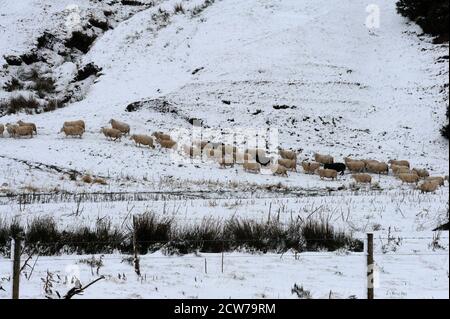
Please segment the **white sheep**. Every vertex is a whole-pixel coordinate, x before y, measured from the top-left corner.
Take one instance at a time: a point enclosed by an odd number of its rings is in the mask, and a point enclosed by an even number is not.
[[[314,156],[315,161],[322,164],[333,164],[334,162],[334,158],[332,156],[328,155],[324,155],[317,153],[315,153]]]
[[[13,129],[13,136],[16,137],[26,136],[30,136],[30,138],[33,138],[34,129],[30,126],[14,126]]]
[[[105,137],[107,137],[107,139],[111,139],[115,141],[119,140],[121,139],[123,134],[120,130],[112,128],[109,128],[103,127],[100,132],[104,134]]]
[[[278,159],[278,164],[282,166],[283,166],[289,170],[291,170],[295,172],[297,171],[297,165],[296,160],[284,159]]]
[[[281,158],[286,159],[293,160],[297,161],[297,155],[294,151],[282,149],[279,150],[279,156],[280,154]]]
[[[28,123],[24,122],[21,120],[20,120],[16,123],[20,126],[28,126],[32,128],[35,134],[37,134],[37,128],[35,124],[33,123]]]
[[[261,169],[261,165],[259,163],[245,162],[244,161],[243,166],[244,170],[247,172],[260,173]]]
[[[302,164],[303,169],[306,174],[315,174],[316,170],[320,168],[321,164],[317,162],[311,162],[303,161]]]
[[[405,160],[392,160],[392,159],[387,162],[391,165],[405,166],[409,168],[410,166],[410,165],[409,161]]]
[[[337,179],[337,171],[332,169],[318,169],[317,172],[321,179],[326,178],[331,178],[333,180]]]
[[[77,120],[75,121],[67,121],[63,123],[64,128],[65,127],[74,126],[78,126],[83,128],[84,131],[86,128],[85,122],[82,120]]]
[[[352,177],[357,183],[369,183],[369,185],[372,181],[372,177],[368,174],[353,174]]]
[[[132,136],[131,134],[130,140],[134,140],[135,143],[140,147],[141,145],[148,146],[151,148],[154,148],[154,142],[152,137],[147,135],[139,134],[133,134]]]
[[[80,138],[81,138],[85,131],[85,129],[83,127],[74,125],[75,126],[63,126],[60,131],[60,133],[64,132],[66,136],[77,136]]]
[[[112,128],[118,130],[125,135],[130,133],[130,125],[129,125],[126,123],[122,122],[112,119],[108,122],[111,124]]]

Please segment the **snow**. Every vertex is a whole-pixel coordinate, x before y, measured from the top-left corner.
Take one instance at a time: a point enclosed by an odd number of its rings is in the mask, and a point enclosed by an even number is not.
[[[161,6],[170,12],[178,1],[162,0],[155,6],[134,13],[98,38],[88,53],[81,57],[80,64],[94,63],[102,68],[102,74],[89,88],[84,99],[52,112],[33,115],[17,114],[0,117],[0,124],[22,120],[38,123],[38,135],[31,139],[0,138],[0,193],[19,192],[32,188],[42,191],[94,192],[205,190],[212,192],[204,199],[151,200],[139,202],[120,202],[82,203],[84,210],[82,216],[73,216],[77,203],[58,203],[19,205],[13,200],[0,200],[0,218],[19,217],[23,222],[40,215],[54,216],[61,227],[94,222],[100,216],[107,216],[116,224],[121,224],[131,206],[136,213],[150,210],[172,215],[179,223],[195,223],[208,216],[226,218],[235,215],[265,220],[270,209],[282,211],[281,218],[306,217],[318,208],[318,215],[332,218],[334,225],[363,238],[366,231],[376,231],[375,236],[386,238],[390,228],[395,237],[405,238],[398,250],[375,257],[381,268],[378,298],[448,298],[448,237],[443,233],[444,249],[432,252],[429,247],[435,228],[448,219],[448,182],[434,194],[421,194],[411,186],[403,185],[393,176],[372,176],[381,188],[353,190],[351,176],[347,174],[334,181],[322,181],[316,176],[304,174],[301,169],[287,178],[245,173],[240,165],[223,170],[213,161],[191,161],[177,157],[169,150],[137,148],[127,137],[118,142],[107,141],[99,132],[112,117],[130,123],[134,133],[168,132],[175,136],[182,131],[192,134],[188,118],[199,118],[220,138],[221,130],[230,132],[277,129],[281,146],[301,151],[299,160],[311,159],[314,152],[332,154],[339,162],[345,156],[383,160],[394,158],[410,160],[413,166],[427,168],[432,175],[449,175],[449,143],[440,136],[439,129],[445,121],[445,103],[442,99],[441,86],[448,81],[448,63],[436,63],[436,59],[448,53],[448,45],[433,45],[430,38],[419,36],[421,30],[397,14],[394,1],[380,0],[380,28],[370,30],[365,26],[367,1],[293,0],[256,1],[218,0],[195,18],[188,14],[171,15],[168,25],[164,28],[152,18]],[[302,255],[298,261],[292,256],[250,256],[236,251],[227,259],[225,274],[220,271],[220,255],[172,257],[150,254],[142,257],[143,273],[147,274],[147,281],[138,282],[131,266],[120,262],[120,255],[105,256],[105,265],[100,272],[108,278],[89,289],[83,297],[118,298],[291,298],[293,283],[302,284],[317,298],[328,298],[331,289],[336,298],[365,297],[365,256],[360,254],[313,253]],[[45,4],[39,0],[0,1],[0,64],[4,55],[24,53],[44,30],[63,30],[65,8],[74,2],[84,11],[98,13],[105,6],[101,2],[82,0]],[[23,281],[23,298],[43,298],[41,279],[47,269],[63,274],[67,265],[74,263],[80,267],[84,284],[94,278],[88,266],[77,262],[90,256],[39,257],[32,279]],[[63,122],[81,118],[86,119],[87,131],[82,139],[71,139],[58,134]],[[49,165],[106,178],[108,185],[86,185],[52,169]],[[77,71],[74,62],[57,63],[53,72],[63,88]],[[319,196],[292,196],[265,192],[266,187],[281,184],[288,191],[315,191]],[[153,99],[167,100],[176,113],[159,112],[150,106]],[[10,273],[9,261],[0,258],[0,281]],[[223,190],[237,191],[242,199],[216,198]],[[125,112],[127,104],[143,100],[143,108],[134,112]],[[203,1],[183,1],[184,8],[191,9]],[[285,110],[274,110],[273,105],[295,106]],[[204,258],[208,259],[210,272],[204,274]],[[127,281],[118,279],[117,273],[126,273]],[[329,193],[327,188],[343,188],[339,191]],[[0,98],[11,94],[0,90]],[[415,242],[406,238],[426,238]],[[8,297],[8,293],[0,291],[0,297]]]

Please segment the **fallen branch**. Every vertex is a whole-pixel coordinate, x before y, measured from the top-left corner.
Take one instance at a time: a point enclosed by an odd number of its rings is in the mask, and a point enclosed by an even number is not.
[[[103,276],[102,276],[98,278],[85,286],[80,288],[75,287],[69,290],[65,296],[64,295],[64,299],[70,299],[75,295],[80,294],[89,287],[99,281],[106,278]]]

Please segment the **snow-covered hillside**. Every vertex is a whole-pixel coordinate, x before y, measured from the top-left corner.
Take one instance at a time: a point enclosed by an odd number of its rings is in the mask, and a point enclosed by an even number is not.
[[[99,131],[113,118],[129,123],[133,134],[149,134],[160,130],[180,139],[196,132],[189,121],[201,119],[205,130],[211,130],[214,142],[229,142],[230,134],[244,133],[236,144],[243,151],[246,134],[255,130],[276,132],[280,146],[298,151],[300,161],[313,158],[315,152],[330,154],[340,163],[346,156],[379,160],[408,159],[414,167],[429,169],[431,175],[449,175],[449,144],[438,132],[445,121],[444,83],[448,83],[448,62],[439,63],[437,59],[448,54],[448,44],[434,46],[430,38],[420,35],[422,30],[397,14],[394,0],[379,0],[380,26],[374,29],[366,27],[368,1],[336,0],[216,0],[194,15],[204,0],[157,0],[154,5],[136,7],[122,6],[119,1],[67,0],[48,3],[40,0],[0,1],[0,64],[6,63],[4,56],[21,54],[35,46],[37,38],[45,31],[61,35],[66,33],[67,6],[77,4],[84,20],[92,15],[103,17],[106,9],[118,12],[110,29],[99,33],[88,52],[76,54],[69,61],[52,55],[45,67],[56,77],[57,88],[79,94],[62,108],[39,114],[18,113],[0,117],[0,125],[20,120],[36,123],[38,134],[33,138],[11,139],[6,132],[0,139],[0,194],[27,192],[156,191],[192,190],[239,191],[244,198],[272,189],[264,200],[256,198],[234,210],[214,207],[207,199],[199,204],[172,204],[189,207],[173,217],[193,222],[204,216],[229,216],[235,214],[265,219],[268,205],[277,205],[277,191],[316,191],[321,197],[288,198],[286,218],[297,214],[308,216],[318,207],[327,207],[323,214],[353,214],[335,224],[362,237],[365,231],[377,230],[383,238],[391,227],[401,237],[433,237],[432,230],[448,217],[448,182],[434,194],[420,194],[413,186],[404,184],[392,175],[372,175],[377,187],[362,187],[364,192],[355,192],[351,174],[346,174],[335,181],[323,181],[316,175],[306,175],[301,168],[285,177],[245,172],[240,164],[223,170],[214,160],[189,160],[184,156],[175,156],[173,150],[140,148],[127,138],[114,142],[107,140]],[[180,286],[179,291],[164,289],[159,297],[288,297],[292,285],[297,281],[307,285],[313,278],[347,271],[348,259],[331,254],[319,270],[307,256],[304,275],[298,278],[294,260],[269,263],[255,270],[256,275],[246,268],[242,270],[239,257],[230,265],[235,280],[250,280],[248,290],[233,296],[234,282],[223,290],[217,289],[229,276],[203,278],[205,286],[179,279],[173,273],[184,271],[176,268],[161,281],[168,286],[175,280]],[[441,255],[411,262],[410,252],[431,253],[427,241],[405,245],[404,256],[394,257],[399,266],[383,288],[383,297],[448,297],[448,256]],[[24,209],[12,201],[0,203],[0,219],[18,217],[28,221],[33,215],[50,214],[63,225],[70,225],[71,204],[31,205]],[[353,295],[363,298],[362,281],[353,280],[330,287],[317,282],[310,285],[314,297],[328,297],[330,288],[343,298]],[[125,218],[124,204],[85,204],[84,221],[91,222],[108,212],[116,224]],[[59,133],[64,121],[84,119],[87,126],[83,139],[67,138]],[[60,262],[43,260],[35,282],[27,282],[28,297],[41,297],[39,275],[43,275],[47,266],[63,272]],[[77,86],[71,81],[79,68],[90,63],[102,68],[100,73]],[[258,276],[284,267],[292,278],[286,285],[270,284],[280,278],[276,274],[264,285],[257,282]],[[71,178],[71,172],[105,178],[107,185],[93,185]],[[134,203],[142,211],[151,205],[159,213],[161,202]],[[133,293],[134,286],[124,294],[113,297],[154,297],[145,293]],[[197,270],[184,258],[182,267],[190,268],[186,274],[192,281]],[[25,92],[0,90],[0,98],[6,99]],[[3,69],[0,73],[0,85],[10,80],[11,74]],[[167,264],[146,268],[147,273],[160,272]],[[399,270],[417,274],[417,278],[398,277]],[[176,3],[184,5],[185,13],[173,13]],[[124,272],[119,266],[111,264],[110,272]],[[10,269],[0,267],[0,279]],[[242,264],[255,262],[243,257]],[[162,18],[161,12],[168,12],[170,17]],[[448,253],[448,237],[446,246],[441,252]],[[201,289],[215,290],[206,295]],[[426,281],[434,275],[433,284]],[[104,297],[100,289],[96,297]]]

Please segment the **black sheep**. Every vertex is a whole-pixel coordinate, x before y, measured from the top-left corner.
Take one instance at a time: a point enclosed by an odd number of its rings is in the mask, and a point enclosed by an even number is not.
[[[346,165],[343,163],[334,163],[330,164],[324,164],[324,168],[327,169],[332,169],[338,171],[336,172],[340,172],[340,175],[344,175],[344,173],[346,169]]]

